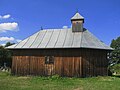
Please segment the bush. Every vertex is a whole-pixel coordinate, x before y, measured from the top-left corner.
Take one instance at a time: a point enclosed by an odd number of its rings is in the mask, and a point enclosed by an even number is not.
[[[116,74],[120,74],[120,64],[116,64],[112,66],[111,65],[110,69],[113,73],[116,72]]]
[[[0,47],[0,66],[3,67],[6,65],[7,67],[11,67],[12,56],[10,55],[12,54],[11,51],[7,50],[5,47],[1,46]]]

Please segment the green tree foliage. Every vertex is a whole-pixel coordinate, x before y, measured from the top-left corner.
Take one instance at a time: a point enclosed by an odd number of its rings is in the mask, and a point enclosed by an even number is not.
[[[113,39],[110,46],[114,49],[111,53],[110,56],[110,63],[109,68],[112,73],[116,72],[116,74],[120,74],[120,37],[116,38],[118,39]]]
[[[112,73],[113,72],[117,72],[115,73],[120,75],[120,64],[116,64],[110,67]]]
[[[11,63],[12,59],[11,55],[12,55],[11,51],[7,50],[5,47],[12,45],[14,44],[9,42],[8,43],[7,42],[5,46],[0,46],[0,66],[4,66],[4,64],[5,62],[7,67],[11,67]]]
[[[6,47],[10,46],[16,43],[7,42],[5,46]]]
[[[110,45],[114,50],[113,52],[112,50],[111,57],[112,62],[118,64],[116,63],[120,63],[120,37],[116,38],[118,39],[113,39],[111,45]]]

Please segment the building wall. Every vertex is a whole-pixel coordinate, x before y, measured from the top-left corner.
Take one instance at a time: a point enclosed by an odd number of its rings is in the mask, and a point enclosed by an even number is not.
[[[87,49],[60,49],[52,50],[54,49],[41,50],[35,49],[37,50],[13,50],[12,70],[12,73],[16,75],[37,75],[44,76],[53,75],[57,74],[61,76],[76,77],[86,77],[95,76],[102,75],[100,76],[107,75],[107,68],[108,62],[106,58],[107,56],[107,51],[103,50]],[[45,64],[45,56],[54,56],[54,64]]]

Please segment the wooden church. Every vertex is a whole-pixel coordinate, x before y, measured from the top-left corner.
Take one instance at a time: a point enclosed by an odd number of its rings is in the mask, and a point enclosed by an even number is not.
[[[72,24],[72,28],[64,29],[49,29],[41,30],[27,38],[20,42],[14,45],[8,47],[8,49],[12,51],[13,52],[12,61],[12,74],[17,75],[35,75],[44,76],[57,75],[55,74],[65,77],[83,77],[100,76],[104,76],[108,75],[108,71],[107,69],[108,65],[107,54],[113,49],[106,45],[98,39],[91,33],[86,29],[83,26],[84,21],[84,17],[83,17],[77,12],[71,19]]]

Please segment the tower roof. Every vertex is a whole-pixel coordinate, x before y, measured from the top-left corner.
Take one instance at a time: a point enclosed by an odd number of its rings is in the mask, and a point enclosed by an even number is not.
[[[83,15],[82,17],[78,12],[70,19],[73,20],[77,20],[84,19]]]

